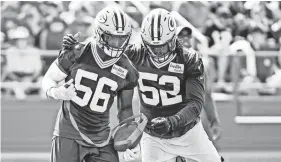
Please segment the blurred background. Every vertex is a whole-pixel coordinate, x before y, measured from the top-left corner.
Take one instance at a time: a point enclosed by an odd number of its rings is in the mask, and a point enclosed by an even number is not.
[[[210,75],[213,96],[216,102],[223,132],[222,136],[215,144],[220,153],[230,162],[243,161],[248,162],[255,161],[274,162],[281,161],[281,2],[276,1],[210,2],[181,1],[177,2],[169,1],[162,2],[158,1],[124,1],[120,2],[116,1],[65,1],[61,2],[45,1],[38,2],[34,1],[1,1],[1,131],[2,160],[7,162],[16,161],[48,161],[53,128],[56,114],[60,106],[60,102],[49,100],[41,90],[41,79],[57,55],[62,43],[62,38],[65,34],[81,32],[80,41],[87,41],[91,38],[93,30],[92,24],[97,13],[107,5],[117,5],[125,11],[131,18],[134,28],[131,43],[140,41],[138,33],[143,17],[152,9],[161,7],[171,11],[177,20],[178,26],[187,27],[192,31],[190,38],[190,45],[204,56],[204,64]],[[115,107],[111,113],[116,114]],[[111,120],[116,121],[114,114]],[[136,98],[134,102],[138,102]]]

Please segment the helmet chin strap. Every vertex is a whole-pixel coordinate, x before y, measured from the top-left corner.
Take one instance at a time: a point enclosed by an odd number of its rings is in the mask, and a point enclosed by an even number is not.
[[[103,50],[105,54],[111,57],[115,58],[120,56],[121,52],[121,51],[108,50],[105,46],[104,49],[105,50]],[[120,52],[119,56],[118,53],[118,52]]]
[[[156,57],[152,58],[152,59],[156,61],[157,63],[161,63],[165,62],[168,58],[169,56],[167,54],[167,56],[155,58]]]

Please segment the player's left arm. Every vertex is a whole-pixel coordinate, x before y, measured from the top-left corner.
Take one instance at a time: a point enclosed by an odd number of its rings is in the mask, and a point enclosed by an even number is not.
[[[119,92],[118,91],[117,98],[117,102],[118,114],[117,116],[119,120],[119,122],[121,122],[126,119],[132,116],[133,116],[132,101],[134,90],[135,89],[130,89],[128,90],[123,90]]]
[[[120,91],[117,94],[117,100],[118,116],[119,122],[121,122],[125,119],[129,118],[129,117],[133,116],[132,99],[133,99],[134,89],[137,85],[137,81],[139,76],[138,72],[134,67],[132,64],[131,67],[128,68],[129,71],[127,81],[128,81],[126,86]]]
[[[219,125],[219,118],[216,107],[215,103],[212,97],[212,91],[210,83],[209,74],[207,70],[205,70],[205,90],[206,88],[205,98],[204,109],[206,113],[207,117],[211,127],[215,124]]]
[[[200,114],[204,104],[205,91],[204,84],[204,68],[202,60],[198,53],[193,53],[189,58],[187,63],[186,64],[186,68],[185,72],[186,78],[185,82],[186,90],[185,88],[186,93],[186,97],[185,99],[187,102],[186,106],[180,111],[176,114],[172,116],[168,117],[171,124],[171,130],[174,130],[180,127],[182,127],[190,123],[199,117]]]

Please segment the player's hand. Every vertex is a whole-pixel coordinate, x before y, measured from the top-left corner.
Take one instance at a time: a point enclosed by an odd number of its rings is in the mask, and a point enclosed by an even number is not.
[[[221,135],[222,132],[219,122],[216,121],[214,122],[210,125],[210,129],[212,137],[212,140],[215,141],[219,139]]]
[[[136,160],[140,158],[141,151],[140,149],[140,145],[137,145],[136,147],[132,149],[128,149],[124,152],[121,152],[123,159],[127,162],[127,161],[131,161]]]
[[[162,135],[167,134],[169,131],[170,133],[171,125],[171,124],[168,118],[162,117],[158,117],[151,120],[151,124],[152,122],[151,126],[154,132],[155,132]]]
[[[79,31],[78,33],[74,34],[76,35],[68,34],[63,37],[63,43],[62,45],[63,49],[69,49],[71,50],[75,48],[75,45],[79,43],[79,38],[81,33]]]
[[[76,96],[76,92],[74,86],[72,82],[73,82],[73,79],[70,79],[68,82],[63,85],[60,86],[55,88],[51,88],[50,91],[51,96],[55,99],[60,100],[70,100],[74,97]]]

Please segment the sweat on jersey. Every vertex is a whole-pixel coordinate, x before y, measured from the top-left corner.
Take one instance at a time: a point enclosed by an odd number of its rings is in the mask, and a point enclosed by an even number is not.
[[[118,58],[113,58],[107,61],[103,61],[98,55],[94,44],[89,42],[80,49],[71,51],[63,50],[58,57],[58,68],[67,75],[65,81],[72,79],[74,80],[77,96],[69,101],[63,101],[62,105],[57,117],[54,133],[54,135],[83,141],[85,136],[90,139],[94,143],[101,143],[108,139],[110,130],[109,123],[109,111],[118,92],[125,90],[132,89],[137,85],[138,73],[129,60],[126,55],[122,55]]]
[[[142,44],[130,45],[125,52],[128,57],[133,63],[139,72],[138,88],[141,106],[140,111],[146,115],[148,119],[148,122],[146,132],[151,135],[166,138],[178,137],[182,135],[192,128],[198,121],[199,117],[204,101],[204,69],[201,57],[194,50],[181,47],[177,52],[171,55],[165,62],[161,63],[156,62],[149,56],[148,52]],[[179,124],[179,128],[165,135],[159,135],[150,128],[151,120],[157,117],[168,117],[176,114],[181,117]]]

